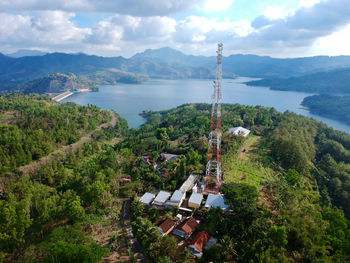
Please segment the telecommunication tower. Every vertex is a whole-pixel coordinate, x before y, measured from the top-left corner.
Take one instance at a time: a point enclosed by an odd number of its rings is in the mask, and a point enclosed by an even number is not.
[[[208,161],[206,166],[205,187],[204,192],[217,194],[222,183],[221,158],[221,138],[222,134],[221,127],[221,102],[222,96],[221,92],[222,86],[222,56],[223,44],[219,42],[217,52],[217,61],[216,80],[214,80],[213,85],[214,91],[212,97],[211,125],[210,129],[208,151]]]

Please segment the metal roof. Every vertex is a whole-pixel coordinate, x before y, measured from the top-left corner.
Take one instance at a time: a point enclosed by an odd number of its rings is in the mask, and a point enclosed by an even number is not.
[[[238,127],[230,128],[229,131],[230,133],[234,133],[236,135],[241,135],[245,137],[250,133],[250,130],[244,128],[240,126]]]
[[[182,185],[179,190],[183,191],[181,192],[186,192],[192,189],[195,183],[199,178],[199,175],[194,175],[192,173]]]
[[[202,201],[203,197],[203,194],[197,193],[194,192],[189,199],[189,203],[194,203],[200,205]]]
[[[141,202],[145,204],[150,204],[155,197],[155,195],[151,193],[147,192],[141,197],[140,202]]]
[[[170,193],[165,191],[160,191],[156,197],[153,202],[163,203],[170,197]]]
[[[185,194],[185,193],[179,190],[176,190],[173,194],[171,198],[171,201],[177,202],[183,199]]]
[[[209,194],[206,201],[205,206],[206,207],[208,208],[213,207],[221,207],[223,209],[227,209],[228,207],[229,206],[225,204],[225,200],[223,196],[219,194]]]

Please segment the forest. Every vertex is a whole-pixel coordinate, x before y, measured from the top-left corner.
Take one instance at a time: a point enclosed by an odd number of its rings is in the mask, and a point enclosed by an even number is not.
[[[207,137],[210,125],[210,104],[189,104],[165,111],[141,113],[148,121],[139,129],[129,128],[126,121],[119,116],[116,126],[100,130],[93,142],[84,144],[82,148],[68,153],[46,165],[33,174],[24,174],[16,168],[46,154],[56,147],[73,142],[83,133],[110,118],[107,113],[91,105],[84,107],[69,103],[58,105],[39,95],[7,95],[0,97],[1,123],[5,128],[1,130],[1,155],[8,163],[1,168],[0,185],[0,262],[98,262],[112,258],[117,262],[136,262],[132,249],[128,245],[122,208],[126,200],[131,200],[130,209],[133,232],[150,262],[194,262],[188,250],[177,251],[176,240],[171,236],[161,236],[157,229],[160,222],[175,215],[177,210],[163,211],[144,207],[136,198],[147,191],[177,189],[190,173],[204,175],[208,142]],[[231,208],[230,214],[221,210],[201,208],[193,211],[193,215],[203,220],[196,232],[204,230],[218,239],[218,244],[206,250],[199,262],[344,262],[350,261],[350,135],[333,129],[318,121],[289,112],[281,113],[271,108],[224,104],[222,108],[224,185],[221,190]],[[164,163],[159,170],[152,168],[161,152],[173,153],[181,156],[177,160]],[[238,137],[228,133],[228,128],[242,126],[252,130],[248,138]],[[243,158],[240,149],[252,141],[254,146]],[[152,165],[148,165],[141,157],[146,154],[150,155]],[[27,146],[26,138],[32,138],[32,147]],[[44,141],[47,148],[40,146]]]
[[[316,114],[334,119],[350,124],[350,96],[335,96],[323,94],[321,95],[315,95],[304,98],[302,105],[308,108],[310,112]]]

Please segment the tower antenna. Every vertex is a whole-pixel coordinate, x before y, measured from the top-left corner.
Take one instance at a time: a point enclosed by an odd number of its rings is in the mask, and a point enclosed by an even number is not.
[[[205,180],[206,182],[204,192],[208,194],[210,193],[217,194],[222,183],[221,158],[221,138],[222,134],[221,127],[221,102],[222,96],[221,92],[222,86],[222,56],[223,44],[219,42],[217,50],[217,63],[216,78],[213,83],[214,93],[213,91],[212,100],[211,123],[209,136],[208,155],[208,161],[206,167],[206,173]]]

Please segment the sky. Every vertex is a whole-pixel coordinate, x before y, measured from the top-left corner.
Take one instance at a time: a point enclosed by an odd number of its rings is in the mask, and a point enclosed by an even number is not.
[[[215,54],[217,43],[223,42],[225,56],[237,53],[263,55],[275,57],[299,57],[321,55],[350,55],[350,0],[180,0],[0,0],[0,52],[7,54],[22,49],[31,49],[49,52],[83,53],[104,56],[120,56],[129,57],[146,49],[155,49],[167,46],[181,51],[186,54],[211,56]]]

